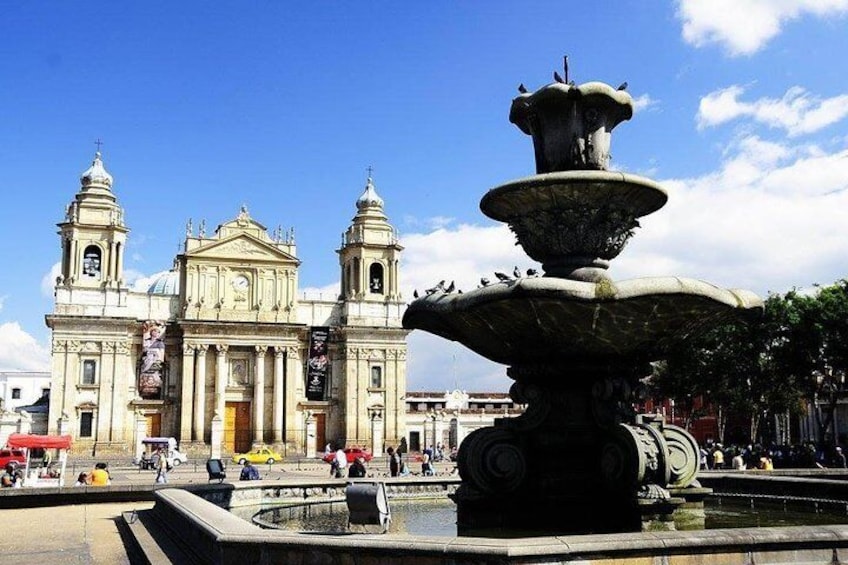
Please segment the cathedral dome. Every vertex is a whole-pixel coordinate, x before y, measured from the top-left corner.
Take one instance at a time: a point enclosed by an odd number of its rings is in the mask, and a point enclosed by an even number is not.
[[[153,295],[175,295],[179,293],[179,287],[180,279],[179,272],[175,270],[171,270],[158,276],[152,283],[148,289],[147,293]]]
[[[364,193],[359,198],[356,203],[357,209],[361,210],[364,208],[375,207],[382,208],[384,204],[383,200],[377,193],[372,181],[372,179],[369,175]]]
[[[83,172],[80,179],[83,187],[98,185],[110,188],[113,182],[113,177],[105,170],[99,150],[96,154],[91,166],[87,170]]]

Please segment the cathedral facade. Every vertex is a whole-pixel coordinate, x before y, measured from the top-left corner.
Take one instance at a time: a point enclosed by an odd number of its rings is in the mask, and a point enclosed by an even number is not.
[[[144,436],[175,436],[184,450],[217,453],[243,452],[260,445],[271,445],[285,455],[312,455],[330,441],[367,447],[377,453],[405,436],[406,334],[400,323],[405,304],[399,290],[399,261],[402,248],[370,177],[338,250],[341,293],[336,300],[299,299],[297,254],[293,229],[271,233],[244,208],[207,235],[205,225],[186,225],[185,241],[170,271],[156,279],[146,292],[129,289],[124,280],[124,255],[129,229],[98,151],[90,168],[81,175],[81,186],[58,226],[62,244],[61,273],[56,280],[54,309],[45,319],[52,332],[52,362],[48,433],[71,433],[76,452],[131,452]]]

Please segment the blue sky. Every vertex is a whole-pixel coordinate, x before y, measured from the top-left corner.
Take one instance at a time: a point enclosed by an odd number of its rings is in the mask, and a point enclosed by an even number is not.
[[[279,225],[296,229],[302,289],[331,293],[338,276],[336,249],[364,186],[367,166],[374,166],[374,181],[405,247],[402,276],[406,297],[447,277],[468,289],[493,271],[532,266],[504,227],[482,216],[478,201],[489,188],[534,172],[532,142],[506,119],[519,82],[533,90],[547,84],[568,53],[572,79],[627,83],[637,103],[637,114],[614,131],[612,168],[649,176],[669,190],[669,205],[648,218],[610,270],[614,279],[674,274],[764,293],[833,282],[847,275],[848,93],[844,56],[848,51],[848,0],[591,1],[371,3],[307,2],[4,3],[0,16],[0,182],[6,203],[0,212],[0,255],[9,267],[0,270],[0,370],[47,368],[49,335],[42,317],[52,309],[52,273],[61,256],[55,225],[79,187],[78,175],[90,165],[97,138],[131,231],[125,268],[140,282],[170,267],[190,217],[213,227],[234,217],[243,203],[270,230]],[[506,390],[510,383],[503,368],[484,361],[460,346],[414,332],[410,338],[409,385],[412,389]]]

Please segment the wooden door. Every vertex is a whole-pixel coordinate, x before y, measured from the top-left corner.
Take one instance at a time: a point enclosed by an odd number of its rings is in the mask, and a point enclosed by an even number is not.
[[[252,433],[251,426],[251,413],[250,402],[226,402],[225,407],[224,432],[224,448],[237,453],[243,453],[250,450]]]
[[[161,413],[155,413],[153,414],[145,414],[146,426],[146,431],[147,437],[161,437]]]
[[[327,443],[326,424],[326,414],[322,413],[315,414],[316,424],[316,449],[319,451],[323,451]]]

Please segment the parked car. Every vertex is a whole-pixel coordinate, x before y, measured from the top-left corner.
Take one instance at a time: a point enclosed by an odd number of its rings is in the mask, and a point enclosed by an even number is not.
[[[4,469],[10,463],[13,467],[26,466],[26,454],[23,449],[11,448],[2,448],[0,451],[0,470]]]
[[[357,457],[362,457],[365,462],[370,462],[373,457],[372,453],[368,450],[356,447],[346,448],[344,450],[346,457],[348,463],[353,463]],[[323,461],[330,463],[335,457],[335,452],[327,454],[323,457]]]
[[[241,454],[237,453],[232,456],[232,461],[236,463],[243,464],[247,461],[254,463],[263,463],[272,464],[283,459],[282,455],[268,447],[261,447],[250,452]]]

